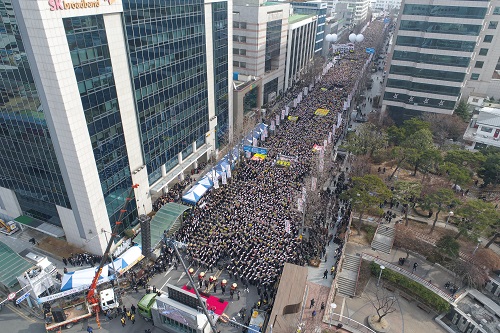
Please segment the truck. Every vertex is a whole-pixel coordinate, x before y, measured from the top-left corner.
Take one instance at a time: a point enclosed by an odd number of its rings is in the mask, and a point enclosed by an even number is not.
[[[156,300],[157,294],[155,293],[149,293],[142,297],[142,298],[138,303],[137,310],[138,308],[138,312],[143,319],[147,321],[152,321],[152,314],[151,310]]]
[[[249,333],[253,333],[262,332],[262,327],[265,321],[266,317],[266,312],[258,309],[253,308],[255,309],[252,309],[252,313],[249,324]]]
[[[88,318],[92,316],[92,309],[88,304],[84,293],[74,297],[61,299],[57,300],[52,306],[45,302],[43,306],[44,312],[45,327],[47,332],[58,331],[62,328],[70,328],[83,319]]]
[[[1,219],[0,220],[0,232],[7,235],[11,235],[18,231],[19,229],[14,221],[7,221],[7,222]]]

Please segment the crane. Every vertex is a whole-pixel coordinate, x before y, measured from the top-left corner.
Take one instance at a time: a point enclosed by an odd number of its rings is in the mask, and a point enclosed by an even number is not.
[[[115,224],[106,248],[99,265],[95,275],[89,288],[87,295],[87,299],[88,303],[95,313],[96,315],[96,321],[99,329],[101,327],[99,317],[99,312],[100,308],[98,296],[96,292],[97,283],[107,259],[109,253],[112,245],[115,239],[125,213],[127,212],[127,207],[130,200],[131,202],[134,189],[138,188],[140,186],[137,184],[133,184],[130,190],[120,211],[119,217]]]

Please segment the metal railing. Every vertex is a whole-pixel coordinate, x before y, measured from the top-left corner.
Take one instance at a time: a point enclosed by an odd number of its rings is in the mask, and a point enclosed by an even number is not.
[[[362,258],[371,261],[381,264],[386,267],[400,274],[405,276],[414,281],[424,286],[438,295],[450,303],[454,303],[455,299],[454,297],[428,281],[412,273],[404,268],[381,259],[374,256],[366,253],[362,253]]]

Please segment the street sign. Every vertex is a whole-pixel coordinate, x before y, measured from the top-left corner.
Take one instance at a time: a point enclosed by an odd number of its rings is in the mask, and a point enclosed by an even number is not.
[[[22,301],[28,297],[29,297],[30,293],[28,292],[18,298],[16,301],[16,304],[20,304]]]
[[[7,299],[10,301],[12,301],[14,298],[15,300],[16,294],[14,291],[13,293],[11,293],[9,294]]]

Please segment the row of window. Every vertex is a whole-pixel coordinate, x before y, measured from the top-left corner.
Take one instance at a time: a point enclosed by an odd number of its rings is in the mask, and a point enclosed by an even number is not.
[[[458,82],[462,82],[465,78],[465,73],[446,71],[440,70],[424,69],[408,66],[391,65],[390,69],[390,73],[394,74],[403,75],[407,75],[413,77],[425,78],[430,79],[446,81]]]
[[[236,35],[233,34],[233,42],[246,43],[247,41],[247,40],[246,36],[242,36]]]
[[[482,19],[486,16],[487,8],[485,7],[469,7],[453,6],[431,5],[412,4],[408,4],[404,6],[403,13],[405,15],[413,15],[435,17],[444,17],[463,18]]]
[[[431,84],[419,82],[414,82],[405,80],[393,79],[387,79],[387,87],[391,87],[401,89],[406,89],[412,91],[422,92],[426,92],[434,94],[438,94],[452,96],[460,96],[460,87],[456,87],[440,85]]]
[[[246,62],[237,61],[233,61],[233,67],[246,68]]]
[[[396,45],[407,46],[422,48],[435,49],[456,51],[473,52],[476,44],[474,41],[449,40],[443,39],[425,38],[421,37],[407,36],[398,36],[396,40]]]
[[[413,31],[448,34],[465,35],[469,35],[478,36],[481,30],[481,25],[464,24],[454,23],[442,23],[438,22],[418,21],[402,20],[400,24],[400,30]]]
[[[242,29],[247,29],[247,23],[245,22],[241,22],[233,21],[233,28]]]
[[[430,107],[441,109],[454,110],[456,102],[448,100],[432,98],[425,97],[413,96],[407,94],[388,92],[386,91],[384,94],[384,100],[401,102],[410,105]]]
[[[393,60],[398,60],[414,62],[419,63],[424,63],[438,65],[460,67],[468,67],[470,62],[470,58],[468,57],[452,56],[448,55],[436,54],[429,54],[417,52],[403,51],[399,50],[395,50],[393,54]]]
[[[239,55],[246,56],[246,52],[247,50],[245,49],[233,48],[233,54],[235,55]]]

